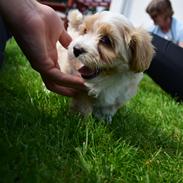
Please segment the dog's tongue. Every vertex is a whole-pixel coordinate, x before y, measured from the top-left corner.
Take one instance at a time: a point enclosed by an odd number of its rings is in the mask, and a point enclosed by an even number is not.
[[[96,77],[100,72],[100,70],[98,69],[92,69],[86,66],[83,66],[78,70],[81,75],[84,79],[92,79]]]

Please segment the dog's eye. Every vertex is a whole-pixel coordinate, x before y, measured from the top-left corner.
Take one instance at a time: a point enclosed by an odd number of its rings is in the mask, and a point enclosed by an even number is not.
[[[111,46],[111,41],[109,37],[108,36],[104,36],[100,39],[100,43],[101,43],[107,46]]]

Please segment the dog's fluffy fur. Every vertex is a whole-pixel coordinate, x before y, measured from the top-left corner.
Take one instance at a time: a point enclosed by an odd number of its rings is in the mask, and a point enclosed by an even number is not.
[[[129,99],[135,95],[140,81],[143,77],[143,73],[149,66],[153,56],[153,47],[151,43],[151,36],[143,28],[136,28],[122,15],[106,11],[83,17],[81,13],[75,10],[68,15],[69,22],[68,33],[72,36],[73,40],[66,51],[61,45],[58,46],[59,58],[59,62],[62,72],[73,74],[80,74],[85,80],[85,84],[89,90],[88,95],[81,95],[73,99],[73,107],[78,111],[85,115],[91,113],[97,118],[106,120],[110,122],[113,116],[120,107],[126,103]]]

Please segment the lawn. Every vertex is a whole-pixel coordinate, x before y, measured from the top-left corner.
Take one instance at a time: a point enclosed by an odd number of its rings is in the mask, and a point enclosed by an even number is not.
[[[90,116],[84,119],[77,115],[69,112],[69,98],[50,93],[45,91],[39,74],[32,69],[13,39],[7,46],[5,62],[3,66],[0,70],[0,183],[138,183],[179,183],[183,182],[183,105],[177,102],[169,96],[160,88],[146,75],[140,85],[138,94],[122,108],[118,111],[113,120],[113,124],[107,124],[101,121],[97,121]]]

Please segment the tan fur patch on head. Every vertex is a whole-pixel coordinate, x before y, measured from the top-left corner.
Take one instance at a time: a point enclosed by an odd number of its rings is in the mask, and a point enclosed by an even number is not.
[[[93,31],[94,25],[94,24],[100,16],[97,14],[90,16],[86,16],[84,20],[82,25],[80,27],[80,33],[83,34],[84,34],[90,31]]]
[[[101,59],[100,60],[101,62],[108,63],[112,63],[113,60],[117,57],[115,47],[115,39],[118,39],[116,35],[117,30],[113,30],[116,29],[110,24],[105,23],[99,20],[102,18],[101,15],[97,14],[94,15],[90,16],[87,16],[84,20],[83,24],[80,27],[80,34],[86,34],[91,33],[96,34],[96,41],[98,42],[98,46],[97,48]]]
[[[97,32],[97,34],[99,38],[98,45],[98,49],[100,56],[102,60],[103,61],[108,63],[112,63],[113,60],[117,57],[115,47],[115,34],[114,28],[110,27],[112,26],[107,24],[102,24],[98,27]]]
[[[102,61],[106,63],[112,64],[112,63],[117,56],[116,55],[114,51],[109,48],[106,47],[100,44],[98,46],[98,50],[101,58],[101,62]]]

